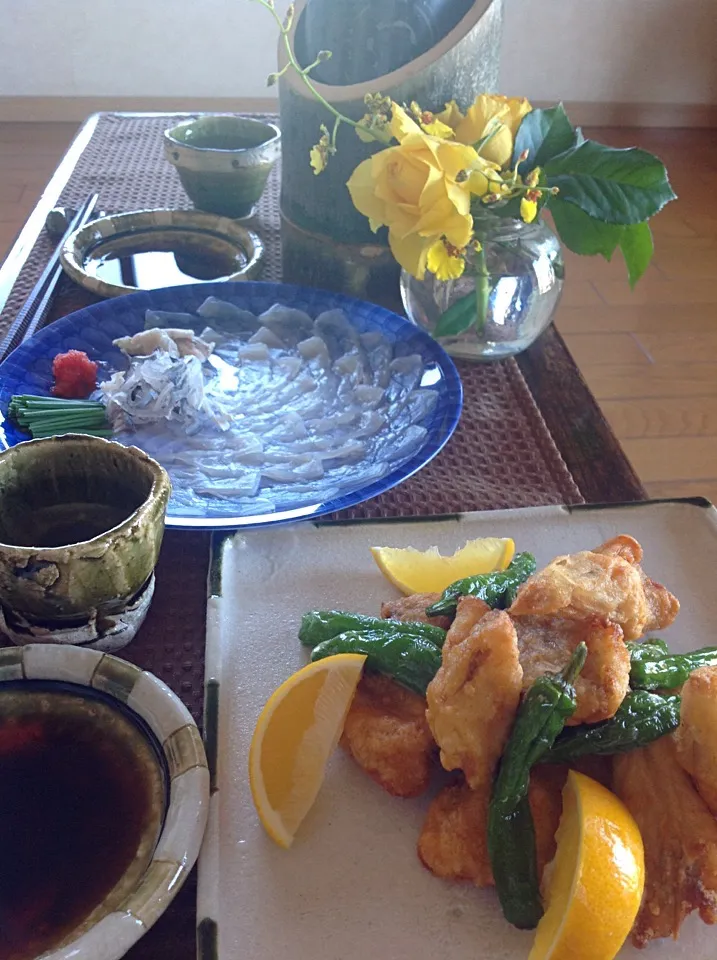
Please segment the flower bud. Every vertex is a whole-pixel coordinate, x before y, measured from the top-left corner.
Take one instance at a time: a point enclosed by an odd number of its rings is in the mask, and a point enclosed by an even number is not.
[[[332,56],[332,52],[328,50],[319,50],[317,57],[317,61],[322,62],[329,60]]]
[[[290,31],[293,21],[295,8],[293,3],[291,3],[288,8],[286,14],[283,24],[283,31]]]
[[[266,83],[267,87],[271,87],[277,84],[279,78],[277,73],[271,73],[267,78]]]

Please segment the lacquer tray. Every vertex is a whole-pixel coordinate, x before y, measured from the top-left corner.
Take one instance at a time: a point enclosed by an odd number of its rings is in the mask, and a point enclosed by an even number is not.
[[[717,617],[717,511],[706,500],[685,501],[658,501],[619,506],[552,507],[465,514],[442,518],[358,522],[346,524],[312,523],[248,531],[215,542],[207,640],[207,734],[215,770],[208,830],[199,867],[199,939],[201,960],[364,960],[368,956],[383,960],[526,960],[533,935],[513,929],[503,920],[494,891],[438,880],[422,867],[416,855],[416,843],[430,796],[412,800],[392,799],[339,750],[335,753],[317,801],[288,852],[277,847],[263,832],[252,804],[247,777],[248,748],[256,718],[270,693],[308,658],[296,637],[301,614],[313,608],[335,608],[377,614],[381,600],[396,594],[377,569],[369,551],[370,545],[437,547],[449,553],[473,536],[513,536],[518,549],[534,551],[540,566],[556,555],[595,546],[621,531],[634,535],[645,548],[645,570],[679,596],[683,608],[675,624],[662,634],[675,651],[713,644]],[[705,926],[693,914],[684,925],[679,942],[661,941],[642,952],[626,945],[620,958],[713,960],[717,953],[717,930]]]

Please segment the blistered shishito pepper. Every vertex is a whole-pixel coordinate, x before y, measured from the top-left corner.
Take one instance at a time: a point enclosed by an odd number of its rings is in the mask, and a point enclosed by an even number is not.
[[[525,552],[516,554],[510,565],[503,571],[499,571],[467,577],[457,581],[447,587],[439,600],[425,610],[428,616],[449,615],[455,612],[459,598],[463,596],[472,596],[481,599],[492,608],[504,608],[512,603],[518,588],[536,569],[536,561],[532,554]]]
[[[662,696],[643,690],[636,690],[628,693],[613,717],[600,723],[573,727],[564,730],[545,757],[547,762],[568,763],[587,755],[611,755],[625,752],[643,746],[673,731],[679,726],[681,698],[675,695]]]
[[[310,660],[315,661],[340,653],[358,653],[367,656],[366,667],[387,675],[414,692],[425,696],[427,687],[441,666],[442,651],[434,643],[414,634],[362,631],[356,630],[342,633],[317,645],[312,652]]]
[[[630,681],[632,687],[648,690],[664,689],[669,690],[680,686],[685,683],[692,672],[700,667],[717,665],[717,647],[707,647],[685,654],[663,654],[658,657],[659,648],[657,644],[663,641],[652,641],[642,643],[627,643],[631,658]]]
[[[661,638],[649,638],[644,641],[630,641],[625,644],[630,652],[631,662],[638,662],[662,659],[670,654],[667,644]]]
[[[446,631],[439,627],[419,621],[401,621],[339,611],[319,611],[310,611],[303,616],[299,632],[299,639],[302,644],[313,647],[346,631],[355,631],[390,632],[394,634],[407,634],[421,637],[441,648],[444,642]]]
[[[576,709],[576,696],[574,683],[586,660],[588,647],[581,642],[576,648],[565,670],[560,674],[543,675],[533,683],[519,708],[508,743],[504,751],[493,787],[488,816],[488,849],[497,893],[506,919],[515,926],[524,929],[534,929],[543,914],[538,877],[534,827],[528,799],[529,778],[531,767],[542,760]]]

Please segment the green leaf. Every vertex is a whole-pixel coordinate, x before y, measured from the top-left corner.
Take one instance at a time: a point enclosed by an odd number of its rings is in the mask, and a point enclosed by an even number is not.
[[[558,198],[554,198],[550,207],[557,232],[562,242],[573,252],[583,255],[602,255],[606,260],[610,260],[615,250],[619,246],[627,267],[630,286],[634,287],[649,265],[654,250],[651,231],[648,222],[625,226],[610,224],[591,218],[579,208]]]
[[[433,333],[433,337],[455,336],[469,329],[476,320],[476,293],[472,291],[453,303],[441,316]]]
[[[574,204],[569,203],[558,196],[551,198],[550,208],[558,234],[562,242],[573,252],[583,255],[600,255],[609,261],[620,242],[624,227],[593,219]]]
[[[650,263],[654,250],[654,246],[650,226],[645,222],[623,228],[620,240],[620,246],[628,271],[629,282],[632,289],[642,276]]]
[[[621,149],[611,148],[587,139],[581,144],[549,160],[544,166],[549,186],[558,186],[561,199],[577,206],[590,216],[614,224],[626,225],[641,223],[656,213],[675,196],[667,177],[666,169],[659,159],[647,152],[636,148]]]
[[[516,135],[513,157],[513,167],[518,163],[518,158],[526,148],[529,152],[528,160],[521,164],[519,172],[523,173],[543,165],[551,158],[568,150],[575,142],[575,132],[561,103],[550,109],[534,109],[524,117]]]

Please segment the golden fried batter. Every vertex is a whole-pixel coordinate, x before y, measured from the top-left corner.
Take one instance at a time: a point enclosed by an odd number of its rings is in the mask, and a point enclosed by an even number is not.
[[[441,761],[446,770],[462,769],[470,786],[474,789],[490,786],[494,771],[507,740],[520,699],[523,672],[519,663],[516,633],[510,618],[504,611],[491,611],[478,622],[463,640],[444,649],[442,664],[427,690],[427,718],[435,739],[441,750]]]
[[[717,667],[709,666],[694,671],[682,688],[681,722],[674,735],[677,759],[681,765],[691,776],[700,794],[713,814],[717,817]]]
[[[639,542],[629,535],[623,534],[614,537],[595,548],[594,552],[608,556],[619,557],[633,565],[637,565],[641,563],[643,556],[643,550]]]
[[[418,842],[418,855],[424,866],[438,877],[456,881],[470,881],[481,887],[494,885],[487,845],[487,818],[491,788],[486,786],[472,791],[463,780],[442,789],[431,803]]]
[[[672,737],[666,736],[643,748],[615,757],[613,763],[613,789],[629,808],[641,832],[645,851],[646,882],[642,905],[632,932],[633,944],[643,946],[654,938],[677,937],[684,918],[695,909],[706,924],[717,922],[717,823],[686,773],[677,761],[675,744]]]
[[[594,552],[610,556],[618,556],[635,566],[639,570],[648,607],[649,614],[644,631],[663,629],[673,622],[679,611],[679,601],[661,584],[647,577],[639,565],[643,556],[642,546],[633,538],[628,535],[623,534],[615,537],[598,547]]]
[[[487,845],[487,824],[490,789],[471,790],[464,781],[444,788],[435,798],[429,808],[418,842],[418,855],[425,867],[441,878],[457,881],[470,881],[480,887],[494,885]],[[555,836],[562,810],[562,791],[567,771],[563,766],[545,766],[536,768],[531,772],[529,798],[536,833],[536,851],[539,875],[555,853]]]
[[[562,792],[568,773],[568,766],[546,764],[532,768],[530,776],[529,800],[535,831],[538,878],[542,877],[543,869],[554,857],[556,850],[555,836],[562,813]]]
[[[445,616],[427,617],[426,609],[441,598],[441,593],[425,593],[423,594],[415,594],[382,602],[381,607],[381,617],[385,619],[395,619],[403,621],[412,621],[425,622],[447,630],[451,624],[451,617]]]
[[[642,551],[638,543],[623,535],[603,544],[594,551],[585,551],[558,557],[527,580],[520,588],[510,611],[517,616],[532,615],[577,620],[596,618],[620,624],[626,641],[638,639],[648,630],[665,628],[673,621],[679,609],[678,601],[662,586],[648,579],[635,561]]]
[[[455,617],[451,626],[447,633],[443,649],[449,649],[464,640],[479,621],[490,611],[490,607],[483,601],[477,598],[465,596],[459,599]]]
[[[360,681],[345,722],[341,744],[364,770],[379,784],[391,794],[401,797],[412,797],[421,794],[428,787],[435,750],[435,746],[425,715],[426,701],[417,694],[404,688],[388,677],[376,674],[365,674]]]
[[[582,641],[586,643],[588,650],[587,660],[575,684],[577,699],[577,710],[567,724],[595,723],[613,716],[627,693],[629,684],[630,658],[619,626],[597,619],[576,620],[525,616],[512,618],[516,628],[523,678],[523,687],[526,691],[538,677],[546,673],[558,673],[564,669],[577,645]]]

